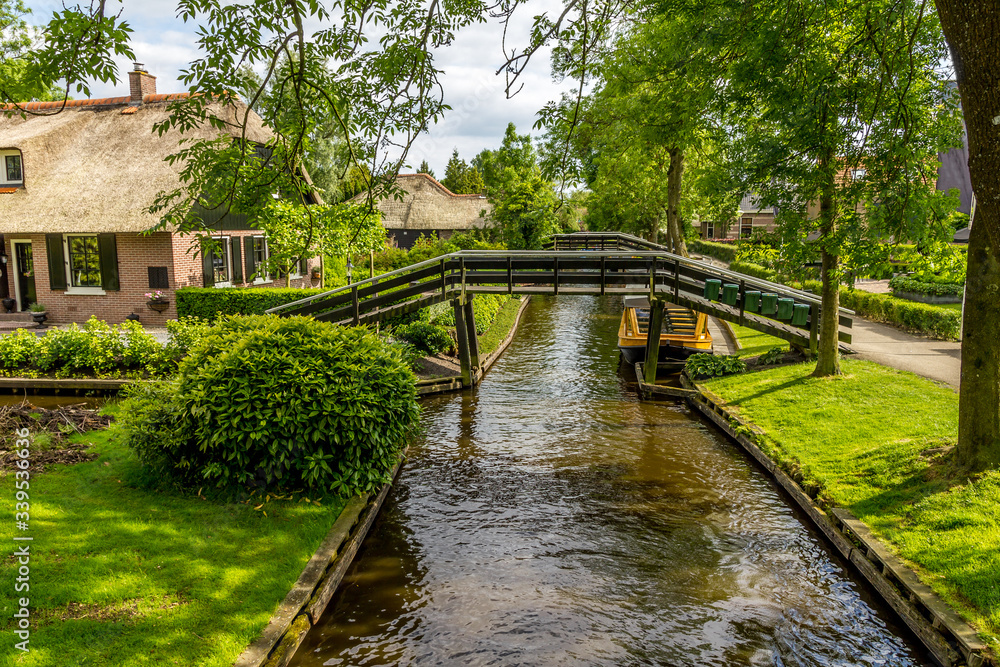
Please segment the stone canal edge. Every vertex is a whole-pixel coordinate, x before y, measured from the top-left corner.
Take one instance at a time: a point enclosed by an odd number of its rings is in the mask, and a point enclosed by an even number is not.
[[[832,508],[829,513],[823,510],[810,495],[757,445],[747,434],[761,432],[759,428],[741,418],[725,406],[719,398],[691,382],[682,374],[682,381],[686,389],[673,396],[686,398],[687,402],[723,431],[763,468],[805,513],[838,553],[854,567],[888,606],[892,608],[938,662],[946,667],[978,667],[993,663],[991,654],[974,629],[953,609],[927,585],[921,582],[917,574],[872,534],[866,525],[846,509]]]

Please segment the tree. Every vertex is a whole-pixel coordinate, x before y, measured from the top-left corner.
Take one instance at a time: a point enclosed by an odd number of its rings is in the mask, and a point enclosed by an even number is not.
[[[426,174],[434,178],[435,176],[433,171],[426,160],[423,160],[420,165],[418,169],[418,173]]]
[[[520,174],[508,167],[505,171],[507,177],[502,186],[502,195],[494,199],[490,197],[494,204],[490,217],[499,233],[502,242],[510,249],[540,249],[545,239],[560,230],[560,221],[556,214],[556,209],[559,203],[550,182],[545,180],[537,168],[526,174]]]
[[[519,173],[527,174],[537,166],[537,156],[532,143],[530,135],[518,135],[515,123],[508,123],[500,148],[496,150],[484,149],[472,160],[472,166],[480,172],[487,192],[498,190],[504,183],[504,172],[508,167]]]
[[[379,213],[372,214],[363,206],[355,204],[305,206],[290,201],[275,200],[268,203],[257,222],[268,242],[268,258],[259,270],[261,274],[284,275],[289,286],[289,276],[296,264],[304,259],[315,256],[347,258],[359,254],[381,249],[385,246],[386,235]]]
[[[1000,6],[993,0],[935,0],[943,29],[951,51],[968,134],[969,164],[977,208],[969,239],[967,281],[963,315],[961,377],[957,459],[973,471],[996,467],[1000,462],[1000,313],[1000,169],[1000,144],[997,140],[1000,98]]]
[[[883,237],[904,235],[926,212],[940,209],[928,202],[938,197],[928,173],[937,153],[957,144],[960,125],[940,69],[945,50],[939,25],[920,0],[859,5],[840,1],[800,4],[777,0],[760,0],[752,3],[753,11],[732,17],[745,32],[739,57],[732,59],[727,75],[725,115],[733,141],[733,168],[743,176],[744,192],[758,192],[764,204],[779,207],[778,223],[797,232],[802,242],[809,231],[818,230],[823,282],[819,353],[815,375],[839,374],[838,335],[839,286],[846,276],[840,259],[849,247],[854,258],[862,257]],[[818,217],[810,213],[811,202],[818,202]]]
[[[479,172],[475,167],[471,167],[467,162],[459,157],[458,150],[454,148],[452,156],[447,165],[445,178],[440,182],[447,188],[455,194],[479,194],[485,191],[485,185]]]

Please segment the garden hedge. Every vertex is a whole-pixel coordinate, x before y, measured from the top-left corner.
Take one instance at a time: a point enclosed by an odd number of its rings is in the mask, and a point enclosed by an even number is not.
[[[940,283],[933,283],[920,281],[904,276],[898,276],[890,280],[889,285],[894,292],[907,292],[932,296],[963,296],[964,292],[964,284]]]
[[[697,253],[710,256],[725,262],[731,262],[735,261],[738,248],[735,243],[731,245],[716,242],[700,240],[695,240],[688,244],[689,251],[697,252]]]
[[[321,293],[327,290],[317,288],[309,289],[287,288],[205,288],[189,287],[176,290],[176,297],[178,317],[198,317],[208,321],[215,321],[218,317],[226,315],[262,315],[268,309]]]
[[[897,298],[887,294],[878,294],[852,289],[842,286],[840,293],[840,306],[854,311],[859,315],[876,321],[899,326],[918,333],[922,333],[944,340],[958,340],[961,323],[961,313],[958,311]],[[823,291],[821,281],[806,281],[803,288],[818,295]]]
[[[748,262],[732,262],[729,267],[730,270],[764,280],[775,282],[780,282],[779,277],[777,272],[761,265]]]

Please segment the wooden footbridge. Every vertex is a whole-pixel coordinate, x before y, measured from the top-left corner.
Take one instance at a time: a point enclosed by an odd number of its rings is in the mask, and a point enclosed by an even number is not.
[[[480,361],[474,321],[474,294],[613,295],[643,294],[660,307],[652,309],[653,318],[662,320],[664,304],[672,303],[781,338],[802,350],[817,350],[821,302],[816,295],[669,253],[665,247],[622,233],[578,233],[552,236],[551,251],[464,251],[446,255],[268,310],[282,316],[311,315],[318,319],[352,326],[373,323],[449,300],[455,309],[459,356],[464,386],[472,386]],[[853,312],[841,308],[839,342],[850,343]],[[660,337],[650,335],[647,358],[655,359]],[[646,374],[655,373],[655,364],[647,364]]]

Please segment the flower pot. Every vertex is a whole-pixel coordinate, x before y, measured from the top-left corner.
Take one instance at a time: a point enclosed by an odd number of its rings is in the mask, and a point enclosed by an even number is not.
[[[13,313],[16,306],[16,300],[12,298],[3,298],[1,302],[7,313]]]
[[[164,312],[169,306],[169,301],[165,299],[158,300],[151,300],[147,302],[147,305],[150,309],[160,313]]]
[[[46,328],[44,323],[47,318],[47,314],[46,311],[41,311],[39,312],[31,312],[31,316],[34,321],[38,326],[38,328]]]

